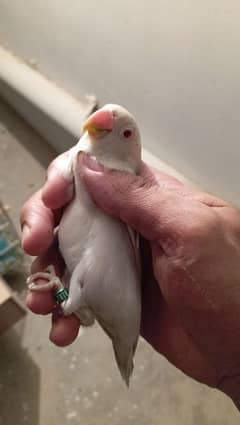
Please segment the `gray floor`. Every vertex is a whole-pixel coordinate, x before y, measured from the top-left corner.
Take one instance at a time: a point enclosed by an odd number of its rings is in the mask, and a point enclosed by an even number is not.
[[[179,372],[141,340],[137,349],[135,369],[130,389],[126,389],[120,378],[114,362],[110,343],[103,333],[97,326],[83,333],[72,346],[62,349],[53,346],[48,339],[50,318],[33,316],[30,312],[27,317],[0,337],[0,424],[9,425],[62,425],[66,424],[103,425],[126,425],[130,424],[147,425],[236,425],[240,423],[240,416],[230,401],[220,393],[196,383]],[[45,178],[45,168],[55,154],[37,134],[24,123],[10,108],[0,102],[0,197],[10,208],[10,214],[17,227],[19,210],[24,200],[41,185]],[[26,274],[31,260],[27,257],[23,267],[11,281],[12,287],[24,298]]]

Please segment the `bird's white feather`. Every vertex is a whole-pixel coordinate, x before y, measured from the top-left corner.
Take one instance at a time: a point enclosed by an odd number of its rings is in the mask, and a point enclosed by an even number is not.
[[[101,149],[92,145],[90,137],[86,134],[71,151],[63,173],[67,179],[73,176],[75,188],[75,197],[65,211],[61,220],[58,233],[60,250],[64,259],[70,280],[66,283],[69,287],[69,298],[64,307],[64,314],[78,313],[83,325],[92,324],[95,317],[112,341],[116,360],[122,376],[128,385],[133,368],[133,358],[137,344],[140,329],[141,311],[141,298],[139,264],[139,255],[138,236],[123,223],[107,215],[94,204],[81,181],[81,174],[78,169],[77,156],[80,151],[92,153],[104,165],[110,168],[134,172],[136,165],[135,157],[127,161],[122,155],[114,154],[114,149],[109,151],[101,140]]]

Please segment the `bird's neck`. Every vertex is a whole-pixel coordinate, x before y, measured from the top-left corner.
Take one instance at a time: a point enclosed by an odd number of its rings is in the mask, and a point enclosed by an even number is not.
[[[132,158],[128,157],[123,153],[116,149],[110,151],[107,145],[105,145],[104,141],[93,142],[89,137],[83,135],[79,142],[79,150],[88,153],[96,158],[99,163],[110,169],[112,169],[134,173],[136,173],[138,166],[137,162]]]

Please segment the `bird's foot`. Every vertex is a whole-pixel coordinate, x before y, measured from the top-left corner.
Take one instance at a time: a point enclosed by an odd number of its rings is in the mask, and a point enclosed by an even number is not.
[[[58,290],[63,288],[62,282],[56,274],[55,269],[53,265],[49,265],[44,272],[37,272],[29,276],[27,280],[27,283],[29,290],[34,291],[48,291],[54,289]],[[43,283],[39,284],[35,282],[39,279],[41,279],[46,281],[46,283]]]
[[[95,316],[87,306],[83,306],[76,308],[78,309],[72,307],[74,306],[71,304],[71,300],[67,300],[61,303],[61,307],[65,316],[70,316],[68,315],[74,314],[78,317],[80,321],[82,326],[88,327],[93,325],[95,321]]]

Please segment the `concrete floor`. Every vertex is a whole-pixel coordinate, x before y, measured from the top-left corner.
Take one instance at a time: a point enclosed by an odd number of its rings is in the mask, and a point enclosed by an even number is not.
[[[121,380],[114,362],[110,343],[99,327],[95,326],[90,330],[84,332],[72,346],[62,349],[53,346],[48,339],[50,317],[38,317],[30,313],[27,317],[0,337],[0,424],[9,425],[62,425],[66,424],[103,425],[128,425],[132,424],[145,425],[236,425],[240,423],[240,417],[232,402],[219,392],[210,389],[193,381],[174,368],[163,358],[153,351],[147,343],[141,339],[137,350],[134,374],[129,391]],[[0,101],[0,192],[2,200],[10,206],[10,214],[18,228],[19,210],[24,200],[40,186],[45,178],[45,169],[50,160],[54,157],[54,153],[37,134],[22,121],[8,106]],[[29,269],[30,259],[26,258],[22,268],[11,280],[12,287],[24,298],[26,275]]]

